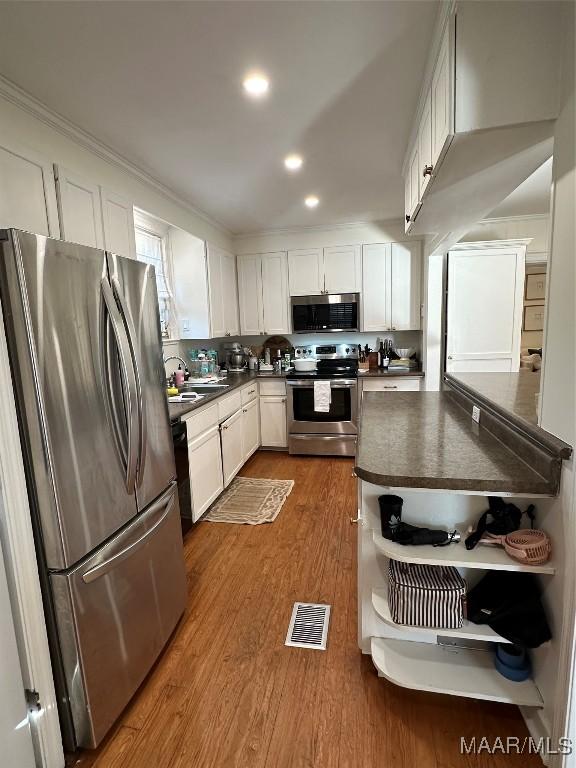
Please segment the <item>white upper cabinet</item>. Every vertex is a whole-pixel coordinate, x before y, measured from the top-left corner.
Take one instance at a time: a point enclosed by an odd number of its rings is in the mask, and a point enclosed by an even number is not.
[[[64,240],[75,243],[103,249],[104,245],[100,196],[100,192],[97,185],[60,166],[55,166],[57,185],[61,235]]]
[[[27,149],[12,146],[8,147],[0,146],[0,227],[7,228],[11,227],[26,230],[33,233],[46,236],[59,237],[59,228],[53,170],[52,165],[42,157]]]
[[[355,293],[360,291],[361,281],[361,246],[337,246],[324,248],[324,291],[328,293]]]
[[[408,243],[391,243],[391,327],[392,331],[407,330],[419,330],[421,325],[420,299],[421,293],[421,247],[419,242],[412,242]]]
[[[454,129],[454,106],[453,79],[451,75],[451,54],[450,37],[451,25],[448,24],[443,36],[439,54],[433,73],[430,95],[431,107],[431,165],[435,165],[440,158],[447,142]]]
[[[212,337],[210,317],[210,305],[208,287],[206,245],[204,241],[178,228],[169,227],[168,240],[172,266],[174,299],[179,326],[179,339],[207,339]]]
[[[136,258],[135,245],[134,214],[133,204],[120,195],[109,191],[101,187],[100,191],[104,232],[104,247],[111,252],[130,258]]]
[[[264,326],[264,333],[268,336],[290,334],[291,328],[289,305],[290,305],[288,283],[288,261],[286,252],[274,252],[261,255],[263,320]]]
[[[224,312],[224,300],[221,249],[209,243],[207,243],[207,252],[208,286],[209,294],[209,323],[210,335],[213,337],[222,337],[226,335]]]
[[[362,289],[362,312],[363,320],[362,331],[374,331],[389,330],[391,326],[391,261],[390,257],[391,243],[386,244],[372,244],[363,246],[362,267],[363,280]]]
[[[240,312],[240,329],[242,335],[258,335],[264,332],[262,273],[262,259],[260,255],[246,255],[238,257],[238,281]]]
[[[321,248],[313,249],[301,249],[288,251],[289,287],[291,296],[306,295],[318,295],[322,293],[324,289],[323,258],[323,253]]]
[[[431,178],[433,170],[432,139],[431,92],[429,92],[426,98],[423,111],[420,122],[418,134],[419,177],[419,199],[422,200],[425,191]]]
[[[317,295],[329,293],[352,293],[360,291],[361,279],[361,246],[333,246],[324,248],[293,250],[288,252],[289,283],[291,296],[308,295]]]
[[[240,331],[242,335],[257,335],[261,334],[272,335],[286,334],[290,332],[289,315],[288,271],[286,251],[262,254],[244,255],[238,257],[238,279],[240,311]]]
[[[238,289],[236,271],[236,259],[234,255],[220,248],[209,243],[207,247],[209,299],[209,306],[211,337],[215,338],[226,336],[239,335]]]
[[[236,256],[226,251],[221,250],[222,268],[222,276],[223,288],[222,292],[224,304],[224,327],[226,336],[235,336],[240,334],[239,315],[238,286],[237,282],[236,261]]]
[[[402,243],[372,244],[363,246],[362,266],[363,276],[362,305],[362,330],[366,332],[373,331],[416,330],[420,329],[421,252],[419,242]]]

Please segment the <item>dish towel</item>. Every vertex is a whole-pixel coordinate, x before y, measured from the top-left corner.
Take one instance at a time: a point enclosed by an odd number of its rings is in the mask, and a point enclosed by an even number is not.
[[[314,412],[329,412],[331,401],[331,385],[330,381],[314,381]]]

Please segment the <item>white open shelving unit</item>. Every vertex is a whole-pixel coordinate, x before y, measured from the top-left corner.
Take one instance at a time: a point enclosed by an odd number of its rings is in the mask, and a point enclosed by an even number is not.
[[[494,701],[535,708],[543,707],[542,697],[533,678],[517,683],[504,678],[494,667],[494,654],[497,643],[510,643],[487,625],[476,625],[465,620],[462,627],[454,629],[417,627],[397,624],[392,618],[388,598],[388,560],[437,566],[451,566],[461,570],[468,583],[473,585],[482,576],[481,571],[495,570],[550,575],[555,573],[556,565],[553,559],[542,565],[528,565],[511,558],[501,546],[479,545],[468,552],[463,541],[443,547],[423,546],[403,546],[381,536],[378,495],[392,492],[404,499],[403,519],[412,524],[464,531],[476,522],[486,506],[485,495],[437,491],[429,494],[419,490],[378,486],[362,481],[359,489],[360,523],[359,541],[360,607],[359,642],[363,652],[370,654],[379,675],[398,685],[419,690]]]
[[[555,574],[553,559],[542,565],[524,564],[511,558],[501,547],[492,545],[478,545],[472,550],[467,550],[463,541],[442,547],[435,547],[431,545],[414,546],[402,545],[384,538],[375,530],[373,536],[375,547],[387,557],[401,562],[490,570],[498,570],[519,571],[543,574]]]
[[[543,707],[543,701],[535,683],[531,679],[521,682],[511,682],[498,673],[494,666],[493,655],[487,651],[382,638],[372,638],[371,645],[372,659],[379,674],[397,685],[418,690],[482,699],[531,707]]]
[[[438,636],[472,640],[505,643],[511,642],[500,636],[488,625],[477,625],[465,620],[462,627],[449,629],[429,628],[397,624],[393,619],[390,611],[387,587],[372,589],[372,604],[379,618],[390,626],[399,629],[403,629],[428,638],[434,638]]]

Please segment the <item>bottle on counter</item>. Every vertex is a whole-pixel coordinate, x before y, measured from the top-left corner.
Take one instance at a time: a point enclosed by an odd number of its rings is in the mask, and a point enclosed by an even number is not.
[[[177,369],[174,374],[175,384],[175,386],[179,388],[184,383],[184,379],[185,375],[180,364],[179,364]]]
[[[383,368],[384,370],[384,360],[386,356],[386,353],[383,342],[384,341],[380,340],[380,344],[378,350],[378,369],[382,370]]]
[[[184,370],[184,380],[185,382],[189,380],[190,378],[190,372],[187,366],[186,366]]]

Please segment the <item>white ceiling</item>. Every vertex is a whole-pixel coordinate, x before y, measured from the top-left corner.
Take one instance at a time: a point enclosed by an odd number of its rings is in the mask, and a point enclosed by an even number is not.
[[[544,163],[493,210],[488,217],[496,218],[501,217],[518,216],[549,213],[552,177],[552,156]]]
[[[170,187],[175,192],[237,233],[257,230],[399,217],[403,216],[403,184],[400,171],[414,115],[438,6],[436,1],[391,2],[0,2],[0,73]],[[244,73],[259,67],[271,77],[270,96],[258,104],[245,98],[241,86]],[[282,166],[283,157],[294,150],[305,155],[305,166],[299,174],[289,175]],[[321,197],[321,205],[312,212],[303,206],[303,197],[311,192]]]

